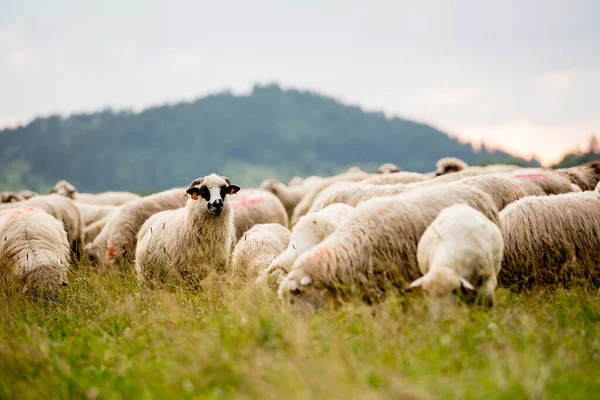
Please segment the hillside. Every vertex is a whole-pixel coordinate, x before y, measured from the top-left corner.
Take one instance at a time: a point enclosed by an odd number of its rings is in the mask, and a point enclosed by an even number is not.
[[[150,108],[139,113],[107,110],[98,113],[75,115],[65,118],[57,116],[36,119],[24,127],[0,131],[0,189],[32,188],[43,191],[60,179],[66,178],[83,191],[98,191],[112,189],[145,191],[178,186],[210,172],[220,172],[245,186],[258,184],[263,177],[272,176],[285,180],[295,175],[330,174],[356,164],[370,171],[383,162],[394,162],[405,170],[431,171],[439,157],[457,156],[471,164],[512,159],[508,153],[484,149],[476,153],[470,144],[465,144],[428,125],[398,118],[386,118],[383,114],[368,112],[313,93],[280,89],[277,85],[255,86],[250,95],[236,96],[230,93],[220,93],[189,102]],[[538,165],[536,160],[527,161],[528,165]]]

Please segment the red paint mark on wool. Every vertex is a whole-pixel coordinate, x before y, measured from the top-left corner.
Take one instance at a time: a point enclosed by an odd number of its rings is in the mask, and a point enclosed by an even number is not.
[[[316,249],[314,254],[315,258],[319,259],[323,258],[324,255],[330,256],[330,254],[329,249],[325,246],[321,246],[320,248]]]
[[[12,218],[18,216],[16,215],[21,215],[27,213],[35,211],[35,208],[31,207],[25,207],[23,208],[19,208],[15,209],[9,214],[8,218]]]
[[[242,199],[231,200],[231,205],[234,207],[245,207],[253,205],[260,203],[264,201],[264,197],[262,195],[256,194],[258,195],[251,195],[241,198]]]
[[[531,178],[544,177],[548,174],[540,173],[535,173],[531,174],[525,174],[515,175],[516,178]]]
[[[114,246],[110,246],[108,249],[108,259],[109,261],[114,259],[116,254],[116,250]]]

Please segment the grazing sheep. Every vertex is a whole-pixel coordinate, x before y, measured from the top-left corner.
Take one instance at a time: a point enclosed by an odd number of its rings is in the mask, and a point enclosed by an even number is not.
[[[500,229],[483,214],[465,204],[458,204],[442,210],[425,231],[418,244],[417,257],[419,268],[424,275],[413,282],[407,287],[413,290],[420,288],[427,294],[435,298],[442,298],[451,296],[453,292],[462,292],[470,300],[475,300],[485,305],[493,306],[495,298],[494,294],[497,284],[497,276],[501,267],[504,243]]]
[[[104,205],[109,205],[118,206],[132,200],[138,199],[142,197],[134,193],[126,192],[107,192],[95,194],[79,193],[75,187],[66,180],[61,180],[48,192],[51,194],[58,194],[70,198],[70,199],[91,204]]]
[[[15,192],[0,192],[0,203],[11,203],[20,202],[25,200],[25,198],[19,194]]]
[[[512,204],[500,213],[499,218],[505,244],[504,256],[501,273],[498,278],[501,285],[518,289],[551,284],[568,284],[575,278],[582,278],[596,286],[600,284],[600,269],[598,265],[600,261],[600,194],[597,188],[593,191],[538,197],[527,197]]]
[[[26,200],[39,195],[37,192],[29,190],[22,190],[17,193]]]
[[[259,283],[269,280],[270,282],[279,284],[288,272],[296,259],[305,252],[320,243],[331,234],[355,211],[354,207],[343,204],[333,204],[317,212],[308,214],[300,218],[298,222],[293,228],[289,242],[286,249],[278,254],[278,257],[273,260],[265,271],[264,270],[256,281]]]
[[[100,233],[106,224],[110,216],[107,216],[85,227],[84,232],[84,242],[85,246],[93,242],[93,241]]]
[[[67,284],[67,275],[70,258],[69,244],[66,233],[61,223],[44,211],[33,207],[19,207],[0,211],[0,253],[3,259],[0,266],[9,270],[4,271],[10,273],[25,284],[25,290],[32,289],[44,291],[50,291]]]
[[[235,241],[239,240],[245,232],[249,230],[255,225],[260,224],[277,223],[283,226],[287,226],[288,220],[288,216],[282,203],[273,193],[258,189],[242,189],[236,197],[229,200],[231,206],[234,214],[235,236]]]
[[[88,244],[94,241],[97,236],[102,232],[109,222],[117,216],[120,210],[120,207],[115,207],[112,211],[104,217],[85,227],[84,232],[84,243]],[[104,243],[106,245],[108,238],[108,234]]]
[[[91,225],[88,229],[91,231],[98,228],[97,224],[102,226],[100,232],[93,238],[94,232],[88,232],[86,229],[86,242],[89,238],[92,243],[87,243],[84,248],[85,253],[89,259],[94,264],[104,264],[108,262],[108,241],[115,225],[120,219],[120,208],[117,208],[103,220]]]
[[[78,209],[74,202],[70,199],[59,195],[44,195],[42,196],[37,196],[21,202],[5,204],[0,206],[0,209],[5,209],[19,207],[32,207],[42,209],[62,223],[67,234],[71,249],[76,257],[79,257],[83,249],[84,224]]]
[[[297,205],[300,202],[307,192],[309,187],[305,184],[297,186],[287,186],[275,180],[271,179],[262,182],[259,188],[272,193],[279,198],[285,209],[289,219],[293,214],[294,209]]]
[[[131,201],[121,206],[117,219],[112,227],[107,243],[108,249],[105,256],[100,257],[101,260],[113,261],[134,255],[137,241],[137,235],[141,226],[153,215],[162,211],[177,209],[185,206],[186,202],[186,190],[183,188],[175,188],[170,190],[165,191]]]
[[[290,240],[291,232],[285,227],[277,223],[257,224],[246,232],[236,245],[232,255],[232,265],[235,270],[240,272],[247,276],[255,276],[262,270],[268,267],[270,263],[286,249]]]
[[[380,166],[377,169],[375,173],[378,174],[391,174],[401,172],[401,170],[399,167],[392,163],[385,163]]]
[[[392,197],[371,199],[357,206],[355,212],[331,235],[318,245],[301,255],[294,263],[290,272],[280,285],[278,295],[286,303],[301,303],[316,309],[330,300],[342,299],[355,292],[368,302],[379,299],[388,288],[402,286],[420,277],[417,261],[417,244],[423,233],[441,210],[455,204],[464,203],[480,211],[493,222],[497,222],[497,209],[489,195],[474,187],[460,182],[424,187]]]
[[[375,197],[388,197],[397,195],[411,190],[414,186],[400,184],[390,185],[369,185],[361,183],[352,187],[337,189],[332,187],[333,190],[325,189],[322,194],[318,196],[309,211],[308,213],[317,212],[335,204],[343,204],[355,207],[360,203]]]
[[[593,161],[575,167],[555,170],[554,172],[570,180],[574,184],[580,187],[581,191],[591,191],[595,189],[600,179],[600,161]]]
[[[550,172],[519,173],[521,170],[517,170],[510,173],[506,173],[498,174],[498,176],[509,179],[518,184],[530,195],[535,196],[539,196],[559,194],[569,193],[580,190],[578,186],[572,184],[570,180],[561,175]]]
[[[85,226],[91,225],[95,222],[104,218],[114,210],[118,207],[110,205],[101,205],[91,204],[79,201],[75,201],[75,205],[76,205],[82,217]]]
[[[503,209],[508,205],[518,200],[527,196],[528,194],[520,185],[510,180],[501,177],[489,175],[480,175],[466,178],[460,181],[461,183],[475,187],[490,195],[496,206],[499,211]]]
[[[310,211],[314,212],[330,205],[340,203],[355,206],[367,200],[377,197],[388,197],[418,189],[424,187],[429,187],[447,184],[447,182],[440,183],[436,185],[433,182],[437,180],[443,180],[446,176],[438,178],[404,185],[400,184],[396,185],[365,185],[361,182],[351,188],[334,191],[324,198],[318,198],[314,204]],[[528,195],[528,194],[520,185],[504,178],[488,175],[478,175],[476,176],[470,176],[460,180],[459,182],[476,187],[490,195],[499,210],[503,209],[507,205],[515,201]],[[453,175],[458,175],[462,173],[450,174]]]
[[[232,184],[228,178],[212,174],[192,181],[186,193],[191,197],[183,208],[156,213],[146,221],[139,231],[136,251],[135,266],[138,278],[143,282],[152,281],[165,275],[194,279],[198,279],[211,270],[222,270],[227,267],[232,244],[231,241],[234,229],[233,212],[228,195],[233,195],[241,189]]]
[[[357,182],[369,178],[369,174],[362,172],[356,173],[347,173],[338,175],[323,179],[323,180],[313,185],[295,208],[290,222],[292,226],[297,222],[299,218],[308,212],[319,193],[336,182],[346,181],[351,182]]]

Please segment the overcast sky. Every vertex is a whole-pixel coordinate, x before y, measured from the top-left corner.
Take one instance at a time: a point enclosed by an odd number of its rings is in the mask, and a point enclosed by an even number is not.
[[[63,1],[0,0],[0,126],[27,121],[40,114],[92,111],[107,107],[140,109],[146,106],[189,99],[227,88],[245,94],[255,83],[277,82],[284,87],[310,89],[368,109],[427,122],[456,136],[503,147],[524,155],[538,154],[545,162],[553,161],[564,151],[585,143],[592,132],[600,132],[600,0],[409,1],[293,0],[211,1]]]

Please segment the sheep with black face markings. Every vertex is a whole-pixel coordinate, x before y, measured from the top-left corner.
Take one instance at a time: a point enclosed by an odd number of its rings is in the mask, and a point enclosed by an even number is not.
[[[279,286],[278,294],[284,303],[305,305],[311,308],[319,308],[328,302],[343,299],[354,293],[368,301],[378,300],[391,287],[402,287],[420,276],[417,260],[417,246],[420,238],[429,225],[443,209],[455,204],[466,204],[481,212],[493,222],[497,222],[497,208],[489,195],[477,188],[460,182],[421,188],[392,197],[371,199],[357,206],[355,212],[331,235],[321,243],[303,254],[295,261],[290,272]]]
[[[179,277],[194,280],[200,279],[211,270],[224,270],[228,265],[234,229],[233,212],[228,196],[235,194],[241,189],[237,186],[232,185],[230,179],[214,174],[193,181],[186,192],[190,197],[184,208],[160,212],[149,218],[140,229],[136,251],[135,266],[138,278],[143,282],[153,281],[168,276]]]
[[[67,275],[70,258],[70,251],[67,236],[62,224],[43,210],[31,207],[20,207],[0,211],[0,257],[0,267],[7,268],[7,272],[25,284],[24,290],[32,289],[44,291],[52,291],[67,284]]]
[[[419,241],[417,252],[419,269],[424,275],[407,286],[409,290],[422,290],[434,300],[446,300],[455,292],[461,292],[468,301],[474,301],[491,307],[494,303],[497,277],[501,267],[504,244],[502,234],[498,226],[489,220],[485,215],[465,204],[459,204],[443,209],[426,230]]]

